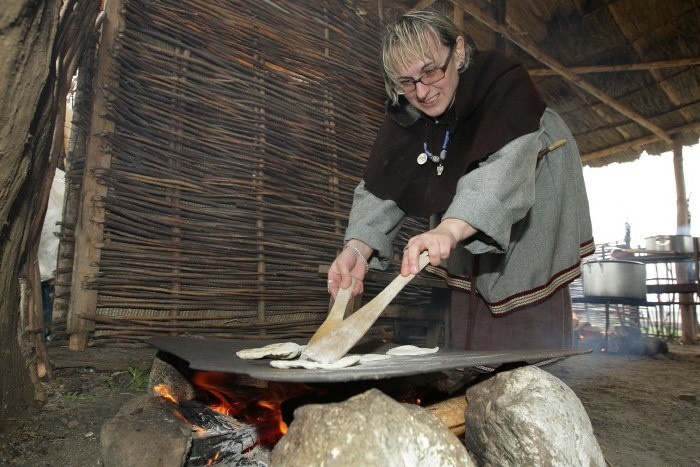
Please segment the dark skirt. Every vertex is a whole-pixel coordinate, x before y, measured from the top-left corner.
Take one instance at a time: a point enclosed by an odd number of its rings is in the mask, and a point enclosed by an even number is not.
[[[452,350],[502,350],[573,349],[573,340],[572,307],[569,287],[565,286],[544,302],[505,315],[493,315],[481,297],[473,297],[467,293],[452,291],[451,320],[450,333]],[[476,302],[476,310],[472,310],[472,302]]]

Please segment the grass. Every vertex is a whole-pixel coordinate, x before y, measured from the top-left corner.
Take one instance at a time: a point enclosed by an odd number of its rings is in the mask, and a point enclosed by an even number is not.
[[[63,394],[63,399],[68,400],[66,401],[81,402],[86,402],[95,400],[95,396],[88,395],[74,394],[65,394],[64,396]]]
[[[150,373],[149,369],[132,366],[128,366],[127,373],[130,375],[130,379],[126,381],[115,378],[118,374],[116,374],[106,377],[104,381],[112,392],[129,391],[140,392],[145,391],[148,387]]]
[[[130,382],[128,383],[127,388],[128,389],[136,391],[145,391],[148,387],[150,371],[147,369],[129,366],[128,371],[132,378]]]

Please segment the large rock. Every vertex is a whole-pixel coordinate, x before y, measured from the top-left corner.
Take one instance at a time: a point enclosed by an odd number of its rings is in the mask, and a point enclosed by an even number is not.
[[[161,385],[167,386],[169,394],[179,403],[185,401],[190,401],[195,398],[196,392],[194,387],[187,378],[180,373],[176,368],[169,363],[159,358],[160,353],[155,358],[151,367],[148,386],[150,395],[159,396],[154,391],[155,387]]]
[[[466,393],[469,405],[466,415],[466,429],[465,444],[481,466],[512,466],[535,465],[560,466],[606,466],[603,454],[593,433],[592,426],[583,406],[573,391],[560,380],[537,367],[525,367],[501,373],[468,389]]]
[[[105,467],[131,467],[135,466],[174,467],[185,465],[192,441],[192,428],[175,417],[170,410],[164,409],[158,399],[146,394],[134,398],[124,405],[117,414],[103,425],[100,436],[102,457]]]
[[[417,406],[399,403],[375,388],[340,403],[306,405],[296,410],[288,432],[277,444],[272,452],[271,465],[275,467],[296,466],[302,467],[314,466],[413,467],[456,466],[463,467],[475,465],[463,445],[436,417]]]

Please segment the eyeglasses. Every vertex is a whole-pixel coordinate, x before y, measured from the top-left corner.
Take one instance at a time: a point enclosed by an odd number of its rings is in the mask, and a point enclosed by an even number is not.
[[[408,94],[416,90],[416,84],[419,82],[425,85],[431,85],[441,80],[445,77],[447,68],[453,55],[454,45],[450,49],[446,62],[442,66],[429,69],[417,79],[403,78],[398,81],[398,85],[397,94]]]

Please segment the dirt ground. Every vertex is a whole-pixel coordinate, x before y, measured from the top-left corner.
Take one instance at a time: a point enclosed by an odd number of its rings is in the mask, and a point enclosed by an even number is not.
[[[697,401],[700,396],[700,346],[682,346],[670,344],[668,354],[652,356],[632,356],[598,352],[569,358],[545,368],[566,383],[579,397],[588,413],[605,457],[611,466],[700,466],[700,408]],[[63,346],[54,344],[49,350],[53,365],[53,378],[45,383],[48,400],[37,410],[0,424],[0,465],[41,466],[103,466],[100,453],[100,428],[131,398],[145,391],[149,368],[155,354],[152,348],[91,347],[85,353],[71,353]]]

